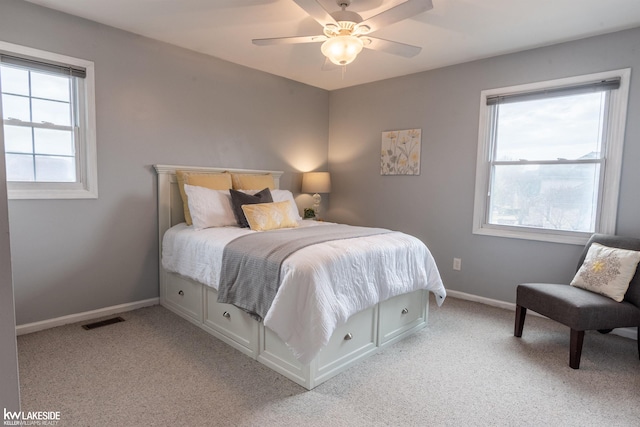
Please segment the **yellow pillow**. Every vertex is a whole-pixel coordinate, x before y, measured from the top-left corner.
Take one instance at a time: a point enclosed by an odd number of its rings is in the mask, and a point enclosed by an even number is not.
[[[192,225],[192,217],[191,217],[188,205],[188,197],[183,186],[186,184],[194,186],[203,187],[213,190],[227,190],[232,188],[231,174],[226,172],[222,173],[207,173],[176,170],[176,175],[179,189],[183,204],[185,220],[188,225]]]
[[[238,190],[261,190],[268,187],[271,190],[275,189],[275,184],[273,176],[270,174],[239,174],[231,173],[232,179],[233,189]]]
[[[297,220],[291,216],[291,201],[284,201],[283,202],[265,203],[242,205],[242,209],[250,226],[251,230],[258,231],[264,231],[283,228],[293,228],[298,226]]]

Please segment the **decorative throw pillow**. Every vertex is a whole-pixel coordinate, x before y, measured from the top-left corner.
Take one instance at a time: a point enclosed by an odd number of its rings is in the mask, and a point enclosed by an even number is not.
[[[255,231],[264,231],[285,228],[292,228],[298,226],[297,220],[291,216],[291,201],[281,201],[283,202],[265,203],[261,204],[243,205],[242,208],[245,214],[251,229]]]
[[[640,259],[640,252],[629,250],[608,247],[597,243],[592,243],[588,251],[583,263],[570,284],[574,286],[600,294],[604,295],[618,302],[623,300],[630,283],[634,276]]]
[[[247,190],[264,188],[268,188],[271,190],[275,189],[275,182],[273,176],[270,174],[240,174],[232,173],[231,175],[232,177],[233,189],[240,190]]]
[[[234,190],[229,190],[234,213],[238,225],[244,228],[250,227],[248,223],[242,208],[243,205],[266,203],[274,202],[273,201],[269,188],[266,188],[253,195]]]
[[[230,198],[229,190],[212,190],[207,188],[185,184],[184,188],[187,195],[190,213],[194,229],[199,229],[237,225]]]
[[[232,188],[231,174],[225,172],[223,173],[207,173],[176,170],[176,175],[178,183],[178,186],[183,203],[184,216],[187,225],[192,225],[192,220],[189,209],[188,202],[188,197],[184,189],[185,184],[207,188],[215,190],[227,190]]]
[[[234,190],[251,190],[257,188],[267,188],[270,190],[276,189],[276,184],[271,174],[257,174],[235,173],[231,173],[231,180]]]
[[[296,220],[301,220],[302,218],[299,213],[299,211],[293,195],[291,191],[288,190],[270,189],[273,202],[287,201],[291,201],[291,213],[292,217],[298,219]],[[247,194],[255,194],[260,190],[238,190]]]

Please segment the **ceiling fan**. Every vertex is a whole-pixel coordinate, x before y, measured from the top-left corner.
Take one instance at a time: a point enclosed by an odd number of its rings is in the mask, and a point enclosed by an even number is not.
[[[292,0],[304,10],[323,27],[324,34],[320,35],[254,39],[253,43],[260,46],[268,45],[310,43],[323,42],[321,50],[329,62],[341,66],[345,66],[353,61],[364,48],[381,51],[405,57],[413,57],[421,51],[421,47],[368,36],[384,27],[403,20],[433,8],[432,0],[408,0],[365,20],[357,13],[346,9],[351,4],[351,0],[337,0],[337,4],[341,10],[330,13],[316,0]]]

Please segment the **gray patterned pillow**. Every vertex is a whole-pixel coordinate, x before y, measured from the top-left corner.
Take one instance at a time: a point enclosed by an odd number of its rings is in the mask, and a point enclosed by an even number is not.
[[[583,263],[570,284],[573,286],[604,295],[618,302],[623,301],[630,282],[634,276],[640,259],[640,252],[636,251],[614,248],[601,245],[593,242],[588,251]]]

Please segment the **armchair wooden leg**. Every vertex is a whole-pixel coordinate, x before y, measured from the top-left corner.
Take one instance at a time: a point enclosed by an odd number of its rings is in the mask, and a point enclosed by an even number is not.
[[[514,328],[514,337],[521,337],[527,309],[519,305],[516,305],[515,323]]]
[[[585,331],[580,331],[571,329],[570,338],[570,367],[574,369],[579,369],[582,348]]]

